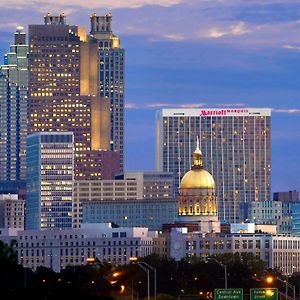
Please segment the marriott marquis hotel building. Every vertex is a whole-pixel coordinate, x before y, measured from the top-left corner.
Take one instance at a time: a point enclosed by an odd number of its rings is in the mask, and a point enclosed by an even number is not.
[[[219,219],[231,222],[239,222],[239,217],[240,202],[263,201],[270,199],[270,125],[271,109],[242,108],[240,109],[164,109],[157,112],[156,121],[156,168],[160,171],[175,172],[175,184],[178,189],[182,176],[191,168],[193,153],[196,143],[196,137],[199,136],[201,149],[205,163],[205,169],[209,171],[216,180],[216,193],[218,200]]]

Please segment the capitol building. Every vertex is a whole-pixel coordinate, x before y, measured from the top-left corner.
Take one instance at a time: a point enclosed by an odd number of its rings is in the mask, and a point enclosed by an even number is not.
[[[201,150],[197,139],[197,145],[193,155],[193,164],[190,171],[185,174],[181,180],[178,199],[178,218],[171,228],[169,235],[169,250],[170,257],[179,260],[186,258],[196,257],[204,259],[215,254],[228,253],[251,253],[265,262],[268,268],[279,269],[285,274],[292,274],[300,270],[300,236],[282,235],[271,233],[240,232],[222,233],[220,223],[218,217],[217,196],[215,192],[215,181],[212,175],[204,169]]]

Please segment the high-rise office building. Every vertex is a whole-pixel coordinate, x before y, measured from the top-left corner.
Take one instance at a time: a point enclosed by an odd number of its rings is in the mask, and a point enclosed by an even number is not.
[[[26,157],[27,167],[27,181],[26,210],[26,229],[67,229],[72,227],[72,206],[73,194],[74,144],[73,132],[41,132],[33,134],[27,136],[27,153]]]
[[[159,171],[174,172],[175,178],[175,185],[178,189],[182,176],[191,168],[193,153],[192,146],[196,144],[196,139],[199,135],[200,148],[203,153],[204,166],[214,177],[216,184],[215,188],[218,202],[219,219],[234,222],[239,222],[239,208],[241,202],[261,201],[270,200],[270,123],[271,109],[262,109],[251,108],[247,109],[163,109],[157,113],[156,128],[156,166]]]
[[[24,230],[25,210],[25,201],[24,199],[20,199],[18,195],[16,194],[0,194],[0,228],[14,228]]]
[[[168,214],[173,216],[177,209],[177,204],[174,200],[174,181],[172,173],[162,172],[128,172],[118,175],[115,180],[92,180],[74,181],[74,188],[73,215],[73,228],[79,228],[82,222],[83,214],[83,209],[82,207],[84,203],[88,205],[91,203],[91,210],[94,210],[93,218],[98,222],[101,217],[101,222],[108,222],[112,221],[120,225],[124,225],[135,224],[135,226],[143,224],[137,222],[145,222],[143,226],[149,225],[144,218],[149,212],[148,221],[152,224],[149,228],[153,228],[153,224],[158,227],[160,222],[166,221],[166,218],[162,217]],[[128,215],[128,219],[120,221],[121,211],[129,211],[123,217]],[[168,206],[171,206],[171,211],[157,212],[156,210],[163,207],[164,209]],[[115,207],[115,209],[107,209],[107,207]],[[155,214],[156,218],[152,218],[151,214]],[[96,214],[94,207],[98,206]],[[106,211],[102,216],[101,213],[102,210]],[[144,212],[140,207],[146,208]],[[132,214],[136,217],[131,218]],[[169,217],[168,222],[171,222]],[[86,220],[92,220],[87,218]],[[140,221],[133,223],[138,220]]]
[[[26,164],[25,154],[26,146],[27,122],[27,103],[28,81],[28,46],[26,43],[26,36],[23,27],[18,26],[15,33],[14,43],[10,47],[10,51],[4,55],[4,64],[0,66],[0,186],[5,183],[8,184],[12,181],[16,183],[25,179],[26,172],[25,168]]]
[[[111,150],[118,151],[120,155],[121,171],[123,171],[124,161],[124,54],[124,50],[120,45],[120,41],[119,37],[113,34],[111,24],[112,20],[112,16],[110,13],[104,16],[98,16],[94,13],[91,17],[91,35],[97,39],[98,49],[98,63],[99,85],[98,95],[101,97],[109,98],[110,102],[110,136]]]
[[[282,192],[275,192],[273,195],[273,200],[277,201],[288,202],[299,202],[300,200],[299,196],[299,192],[295,190],[294,191]]]
[[[82,27],[67,25],[65,15],[55,16],[47,14],[44,19],[44,25],[29,25],[29,42],[30,46],[29,55],[29,108],[28,133],[44,131],[69,131],[74,133],[75,158],[74,162],[75,179],[86,180],[102,179],[102,172],[104,168],[110,168],[110,165],[102,164],[109,159],[118,160],[118,153],[110,153],[109,130],[110,126],[109,117],[109,100],[98,96],[98,74],[97,61],[98,47],[96,39],[87,35]],[[112,173],[119,173],[119,167]]]

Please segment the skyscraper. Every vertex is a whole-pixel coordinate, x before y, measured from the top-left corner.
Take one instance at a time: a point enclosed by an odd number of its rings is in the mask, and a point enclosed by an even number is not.
[[[270,119],[271,113],[270,109],[262,109],[250,108],[248,109],[163,109],[157,113],[156,128],[156,164],[158,171],[175,172],[175,184],[178,188],[182,177],[190,168],[192,164],[193,150],[190,146],[196,144],[196,137],[200,136],[200,149],[203,153],[204,166],[214,177],[216,184],[216,193],[218,204],[219,220],[225,219],[230,222],[239,222],[239,208],[241,202],[261,201],[270,200]]]
[[[14,42],[10,47],[10,51],[4,55],[4,64],[0,66],[0,183],[7,182],[24,180],[26,172],[25,168],[26,164],[25,157],[27,126],[27,103],[28,81],[28,46],[26,43],[26,36],[23,27],[19,26],[16,30],[15,35]]]
[[[74,141],[73,133],[67,132],[42,132],[33,134],[27,136],[27,176],[26,215],[26,229],[66,229],[72,227],[72,211],[73,189],[74,149],[73,151]]]
[[[54,16],[47,14],[44,18],[44,25],[29,25],[29,42],[30,46],[29,59],[29,112],[28,129],[29,133],[44,131],[67,131],[74,132],[75,159],[74,164],[75,179],[85,180],[102,179],[102,169],[111,167],[104,166],[101,157],[113,157],[117,161],[119,153],[109,153],[109,123],[109,100],[98,96],[98,74],[97,41],[86,34],[82,27],[67,25],[65,15]],[[119,173],[119,167],[115,172]]]
[[[91,35],[97,39],[98,49],[98,60],[99,86],[98,95],[101,97],[109,98],[110,102],[110,136],[111,150],[120,152],[120,157],[121,171],[123,171],[124,161],[124,54],[125,54],[124,50],[120,45],[120,41],[119,37],[113,34],[111,25],[112,17],[110,13],[104,16],[98,16],[94,13],[91,17]]]

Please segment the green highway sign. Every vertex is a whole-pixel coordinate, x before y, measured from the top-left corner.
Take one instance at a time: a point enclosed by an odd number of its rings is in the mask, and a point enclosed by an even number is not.
[[[228,289],[215,289],[214,292],[214,300],[243,300],[243,289],[241,288],[230,288]]]
[[[278,300],[278,289],[276,288],[252,288],[254,289],[250,289],[250,300]]]

